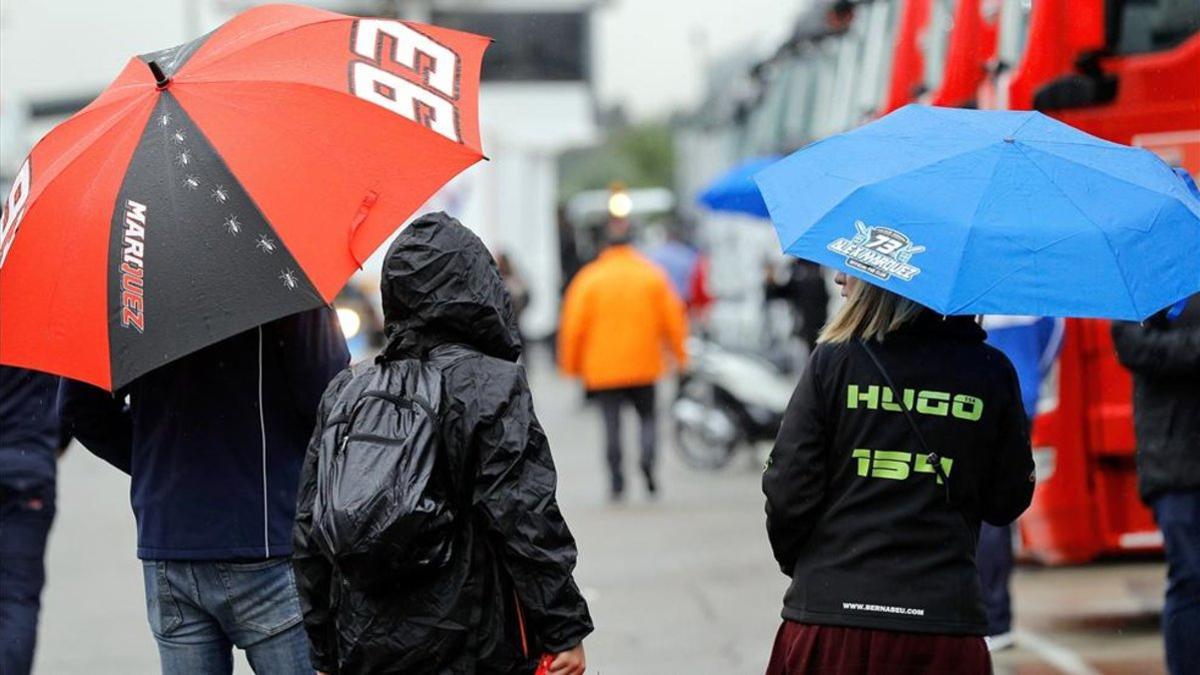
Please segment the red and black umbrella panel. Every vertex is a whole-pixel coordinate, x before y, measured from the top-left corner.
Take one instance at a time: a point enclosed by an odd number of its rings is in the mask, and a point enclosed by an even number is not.
[[[135,58],[98,99],[36,145],[9,197],[0,228],[0,362],[46,370],[114,389],[157,366],[259,324],[330,301],[363,260],[445,182],[481,158],[477,116],[479,68],[487,38],[429,26],[377,19],[356,19],[316,9],[277,5],[249,10],[208,35],[187,44]]]

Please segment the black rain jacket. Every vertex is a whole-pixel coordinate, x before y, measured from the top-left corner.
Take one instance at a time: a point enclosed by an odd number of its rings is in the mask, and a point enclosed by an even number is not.
[[[1134,412],[1139,492],[1147,504],[1165,492],[1200,489],[1200,294],[1191,298],[1178,318],[1171,322],[1162,314],[1156,315],[1144,324],[1114,322],[1112,331],[1119,361],[1134,374]]]
[[[927,311],[870,347],[883,363],[932,452],[941,455],[950,480],[948,492],[928,463],[910,424],[874,363],[859,342],[821,344],[814,352],[789,405],[763,478],[769,538],[782,571],[793,579],[784,599],[783,618],[803,623],[925,633],[984,635],[986,624],[974,555],[980,520],[1004,526],[1026,510],[1033,493],[1033,463],[1017,377],[1011,364],[1001,352],[984,344],[985,332],[969,317],[944,318]]]
[[[510,299],[489,252],[474,234],[452,218],[440,213],[423,216],[407,227],[394,242],[382,267],[382,297],[389,345],[377,363],[360,364],[336,377],[325,395],[303,470],[294,540],[294,565],[315,668],[332,673],[532,673],[542,652],[564,651],[577,645],[593,629],[588,608],[572,577],[577,549],[555,499],[556,474],[547,440],[537,419],[523,368],[516,363],[521,344]],[[365,594],[345,583],[320,553],[312,527],[318,442],[344,393],[393,388],[411,358],[430,360],[442,370],[443,393],[439,406],[447,468],[471,507],[459,516],[455,560],[433,578],[384,593]]]

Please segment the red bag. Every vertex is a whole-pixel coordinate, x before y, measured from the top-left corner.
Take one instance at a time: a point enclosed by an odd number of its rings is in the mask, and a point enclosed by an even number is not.
[[[535,675],[549,675],[550,671],[550,667],[556,657],[551,654],[544,654],[539,663]]]

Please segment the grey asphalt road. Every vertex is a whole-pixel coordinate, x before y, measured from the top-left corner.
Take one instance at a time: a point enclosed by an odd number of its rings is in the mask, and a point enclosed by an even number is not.
[[[738,675],[763,672],[778,620],[779,603],[787,581],[773,565],[763,530],[758,458],[747,456],[719,473],[698,473],[681,466],[664,437],[661,499],[649,501],[632,470],[630,498],[618,505],[607,503],[598,414],[583,407],[576,387],[555,377],[545,361],[537,361],[531,373],[536,405],[553,447],[560,477],[559,499],[581,549],[577,578],[590,602],[598,631],[586,641],[590,672],[601,675],[682,674]],[[132,675],[157,672],[156,652],[146,624],[140,566],[134,556],[135,532],[128,504],[128,479],[77,446],[61,461],[59,511],[48,553],[48,577],[36,672],[43,675]],[[1162,564],[1139,562],[1056,569],[1020,569],[1015,584],[1018,619],[1022,633],[1018,647],[996,657],[997,673],[1018,675],[1162,672],[1161,639],[1155,622],[1162,588]],[[632,451],[635,422],[631,416],[625,428]],[[239,660],[238,673],[250,673]]]

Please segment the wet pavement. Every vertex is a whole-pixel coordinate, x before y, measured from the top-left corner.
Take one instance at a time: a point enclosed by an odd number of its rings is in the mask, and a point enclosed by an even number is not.
[[[719,473],[695,472],[681,465],[663,436],[662,497],[650,501],[631,470],[629,496],[621,505],[607,502],[599,415],[583,407],[576,387],[555,377],[544,359],[536,359],[531,374],[537,408],[551,442],[560,474],[560,503],[582,549],[577,577],[591,604],[598,631],[586,641],[590,672],[604,675],[673,674],[718,675],[762,673],[768,656],[786,581],[773,564],[764,532],[758,458],[749,454]],[[134,555],[135,533],[128,501],[128,478],[75,446],[60,465],[59,510],[48,553],[48,577],[36,673],[47,675],[132,675],[157,672],[156,652],[146,624],[140,566]],[[1141,561],[1068,568],[1021,568],[1015,581],[1018,646],[997,656],[996,669],[1001,675],[1106,674],[1148,675],[1163,672],[1157,612],[1161,605],[1162,563]],[[632,470],[635,422],[631,413],[625,424]],[[250,673],[242,660],[237,672]]]

